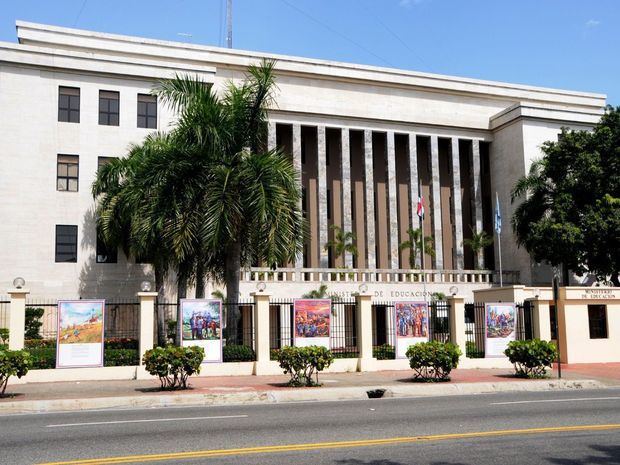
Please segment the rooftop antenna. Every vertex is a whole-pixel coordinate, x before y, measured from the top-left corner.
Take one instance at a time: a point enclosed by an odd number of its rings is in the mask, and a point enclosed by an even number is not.
[[[227,44],[227,48],[232,48],[232,0],[227,0],[227,39],[226,37]]]

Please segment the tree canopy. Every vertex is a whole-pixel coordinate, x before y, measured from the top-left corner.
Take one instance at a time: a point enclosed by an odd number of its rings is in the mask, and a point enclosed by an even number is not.
[[[563,266],[579,274],[592,273],[601,281],[611,281],[616,285],[620,285],[618,274],[620,270],[620,108],[608,107],[600,122],[590,131],[577,131],[563,128],[558,140],[544,143],[542,149],[544,157],[532,164],[528,175],[519,180],[512,191],[512,201],[523,200],[516,209],[512,221],[518,244],[525,247],[536,262],[546,261],[554,266]]]

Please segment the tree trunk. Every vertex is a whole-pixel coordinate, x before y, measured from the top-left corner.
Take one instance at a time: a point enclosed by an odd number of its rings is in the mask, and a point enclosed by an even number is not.
[[[238,343],[237,331],[240,314],[238,305],[239,295],[239,288],[241,260],[240,242],[235,242],[229,247],[225,263],[225,279],[227,299],[227,345],[233,345]]]
[[[177,318],[176,339],[175,344],[181,347],[182,334],[183,320],[181,304],[181,299],[185,299],[187,295],[187,289],[188,281],[187,272],[182,264],[179,268],[178,284],[177,301]]]
[[[155,266],[155,289],[158,294],[155,304],[156,305],[157,325],[157,332],[158,346],[165,346],[167,341],[167,330],[165,318],[165,313],[164,306],[159,304],[162,298],[163,288],[163,273]]]
[[[196,266],[196,287],[195,296],[197,299],[201,299],[205,297],[205,277],[204,262],[199,259]]]

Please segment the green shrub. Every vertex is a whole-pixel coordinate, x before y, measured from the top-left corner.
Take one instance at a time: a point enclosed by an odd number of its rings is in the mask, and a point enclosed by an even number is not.
[[[7,328],[0,328],[0,344],[4,345],[7,344],[8,344],[9,338],[9,329]]]
[[[245,345],[227,345],[223,347],[223,362],[237,362],[254,361],[256,358],[254,350],[250,347]]]
[[[28,352],[21,350],[0,350],[0,397],[4,396],[8,381],[11,376],[17,376],[19,379],[27,373],[31,365],[31,361]]]
[[[330,366],[334,359],[334,357],[330,350],[320,346],[296,347],[286,346],[276,351],[276,356],[280,366],[284,371],[285,374],[290,374],[291,378],[288,384],[291,386],[316,386],[320,385],[318,381],[318,373],[324,369]],[[316,381],[313,380],[313,375],[316,375]]]
[[[452,369],[458,367],[459,358],[462,354],[458,346],[450,342],[446,343],[435,341],[413,344],[407,350],[406,355],[410,362],[410,366],[414,371],[414,379],[431,382],[449,380],[449,375]]]
[[[105,338],[105,350],[114,349],[130,349],[139,350],[139,340],[134,338]]]
[[[519,341],[510,341],[504,353],[514,365],[517,376],[531,378],[541,378],[546,376],[546,368],[551,367],[553,362],[557,359],[557,348],[553,343],[536,339],[531,340]]]
[[[395,359],[395,347],[392,345],[386,343],[380,346],[373,347],[373,357],[379,360],[384,360]]]
[[[44,312],[43,308],[26,307],[25,312],[25,333],[24,335],[25,339],[41,339],[41,335],[39,334],[40,328],[43,323],[40,321],[43,316]]]
[[[51,369],[55,368],[56,362],[56,347],[37,347],[35,348],[26,348],[25,350],[30,354],[31,362],[31,369]]]
[[[466,356],[469,358],[484,358],[484,352],[483,350],[479,350],[476,345],[475,342],[471,341],[467,341],[466,344]]]
[[[145,368],[151,375],[159,377],[162,389],[187,389],[187,380],[189,376],[200,373],[201,364],[204,358],[204,348],[196,346],[182,347],[169,345],[165,347],[157,347],[148,351],[144,354],[143,361]]]
[[[108,367],[111,366],[137,366],[139,363],[139,349],[106,349],[104,352],[104,366]]]
[[[25,339],[24,343],[24,347],[28,349],[33,348],[56,348],[56,339]]]

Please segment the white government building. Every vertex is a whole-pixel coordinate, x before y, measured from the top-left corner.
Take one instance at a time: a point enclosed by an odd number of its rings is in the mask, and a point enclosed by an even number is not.
[[[471,297],[471,290],[495,285],[499,282],[497,245],[481,253],[479,270],[475,270],[475,257],[462,243],[474,231],[493,233],[493,204],[497,191],[504,221],[501,238],[504,284],[549,285],[549,268],[533,263],[525,250],[517,248],[509,222],[515,206],[510,204],[510,190],[540,154],[541,143],[556,139],[561,127],[587,129],[597,122],[604,110],[605,95],[480,80],[101,33],[17,21],[18,44],[0,42],[0,111],[2,173],[0,177],[0,285],[7,290],[16,276],[24,277],[32,295],[53,298],[132,297],[145,279],[152,279],[149,266],[128,261],[122,252],[110,251],[98,243],[90,188],[98,166],[110,157],[123,157],[130,143],[139,143],[151,130],[168,130],[174,116],[149,93],[158,80],[184,73],[197,74],[220,89],[229,80],[243,79],[247,66],[265,57],[277,59],[277,107],[269,113],[269,146],[282,146],[302,172],[305,213],[312,233],[298,262],[285,269],[252,268],[243,272],[242,297],[248,297],[262,280],[275,296],[297,297],[325,281],[330,291],[347,296],[364,285],[380,299],[422,298],[422,272],[410,269],[407,251],[398,251],[409,227],[420,227],[414,208],[419,194],[425,198],[425,234],[434,237],[435,255],[424,264],[428,292],[457,293]],[[336,258],[324,248],[333,233],[332,224],[354,232],[359,253]]]

